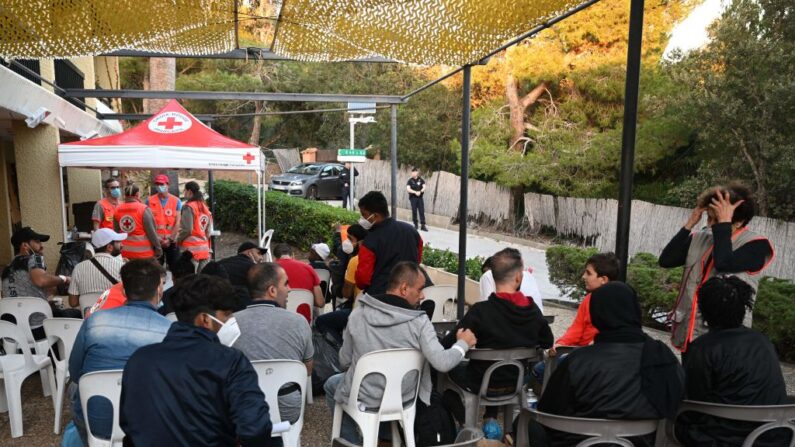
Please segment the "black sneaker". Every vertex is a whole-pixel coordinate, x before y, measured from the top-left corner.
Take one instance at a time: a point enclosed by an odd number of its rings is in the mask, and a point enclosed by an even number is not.
[[[414,224],[415,231],[416,230],[420,229],[418,228],[420,227],[416,224]]]
[[[421,230],[423,231],[427,231],[425,232],[429,231],[427,227],[424,225],[422,225]]]

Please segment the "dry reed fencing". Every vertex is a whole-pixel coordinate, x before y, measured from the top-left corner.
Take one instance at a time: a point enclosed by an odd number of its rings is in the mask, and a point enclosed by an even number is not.
[[[298,149],[293,148],[291,149],[271,149],[272,152],[277,161],[277,163],[282,172],[285,172],[294,166],[301,163],[301,158]]]

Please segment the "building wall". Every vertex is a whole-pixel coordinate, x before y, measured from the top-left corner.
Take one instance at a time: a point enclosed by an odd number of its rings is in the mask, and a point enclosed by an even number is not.
[[[7,265],[13,257],[13,251],[10,242],[11,233],[12,235],[7,171],[8,157],[6,156],[8,151],[13,149],[7,141],[0,140],[0,211],[0,242],[0,264]]]
[[[40,74],[43,78],[49,80],[47,81],[53,82],[55,78],[54,60],[50,59],[40,59]],[[52,92],[54,89],[48,84],[42,82],[41,87]]]
[[[22,224],[31,227],[37,232],[51,235],[51,239],[45,245],[45,258],[53,269],[59,258],[57,242],[63,242],[63,231],[64,227],[60,189],[60,179],[57,155],[57,146],[59,142],[59,132],[55,127],[48,125],[40,125],[32,130],[22,121],[13,121],[13,137]]]
[[[82,57],[78,58],[73,58],[69,60],[84,74],[84,88],[89,89],[95,88],[96,81],[96,77],[93,57]],[[96,108],[96,98],[86,98],[85,101],[87,105],[93,108]],[[94,112],[90,110],[85,111],[93,116]]]
[[[67,168],[67,173],[69,197],[69,207],[67,211],[68,219],[68,228],[74,227],[75,221],[71,204],[85,202],[95,202],[102,198],[101,173],[100,169]]]

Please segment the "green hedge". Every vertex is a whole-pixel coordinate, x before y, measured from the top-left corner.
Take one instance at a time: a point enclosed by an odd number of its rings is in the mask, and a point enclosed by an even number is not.
[[[795,362],[795,284],[790,281],[766,277],[761,280],[757,294],[754,312],[753,327],[767,335],[778,351],[782,359]],[[658,266],[656,256],[646,253],[638,253],[632,259],[628,267],[627,282],[637,291],[644,317],[644,324],[654,327],[662,325],[652,317],[670,311],[673,307],[677,296],[682,275],[682,268],[664,269]],[[547,250],[546,255],[551,282],[557,286],[569,297],[578,300],[585,295],[584,287],[580,278],[587,258],[597,250],[590,248],[579,248],[567,246],[553,246]]]
[[[447,250],[434,249],[427,245],[423,249],[423,264],[427,266],[441,269],[454,274],[458,274],[458,254]],[[466,275],[471,279],[478,281],[481,275],[481,268],[485,259],[481,257],[466,259]]]
[[[337,224],[356,224],[359,214],[323,203],[289,196],[283,193],[268,191],[266,195],[266,219],[267,229],[274,229],[274,241],[284,242],[302,250],[308,250],[311,244],[322,241],[330,243]],[[257,217],[256,188],[252,186],[231,181],[216,181],[215,186],[216,204],[215,223],[221,230],[246,234],[256,237]]]

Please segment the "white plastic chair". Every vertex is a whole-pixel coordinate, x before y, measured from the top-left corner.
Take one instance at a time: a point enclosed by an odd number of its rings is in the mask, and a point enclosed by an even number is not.
[[[331,278],[330,271],[327,269],[316,268],[315,270],[322,284],[324,281],[327,287],[322,291],[325,298],[327,293],[331,286]]]
[[[436,285],[427,287],[422,290],[426,300],[431,300],[435,302],[435,307],[433,316],[431,320],[433,322],[447,321],[456,319],[454,304],[457,296],[457,290],[455,286],[445,285]]]
[[[578,443],[575,447],[585,447],[608,444],[618,445],[624,447],[634,447],[634,445],[628,438],[653,434],[662,425],[660,420],[623,420],[582,418],[562,416],[540,412],[536,410],[524,408],[517,423],[517,447],[529,447],[529,441],[527,431],[527,424],[531,418],[544,426],[558,431],[586,436],[586,439]]]
[[[311,316],[314,305],[314,295],[311,291],[303,289],[291,289],[288,295],[286,306],[286,310],[297,313],[298,309],[301,304],[307,304],[309,307]]]
[[[370,352],[360,357],[356,364],[348,401],[345,405],[337,403],[333,414],[332,441],[340,436],[343,412],[347,413],[358,425],[363,435],[363,447],[377,447],[379,422],[392,421],[392,432],[393,446],[400,438],[397,423],[399,422],[404,431],[407,447],[414,447],[414,422],[416,411],[416,400],[418,392],[416,390],[410,403],[404,407],[402,391],[403,378],[409,373],[415,370],[417,377],[414,389],[418,390],[425,360],[420,351],[413,349],[391,349]],[[373,411],[368,410],[362,411],[358,408],[358,395],[363,380],[371,374],[384,376],[385,386],[380,408]]]
[[[268,262],[273,262],[273,260],[270,246],[273,236],[274,232],[273,228],[265,232],[262,236],[259,242],[259,247],[265,248],[267,249],[266,256]]]
[[[0,390],[0,412],[8,411],[12,438],[22,437],[23,433],[22,401],[21,388],[25,379],[40,370],[43,384],[46,382],[51,390],[55,388],[53,369],[49,357],[45,354],[33,354],[20,327],[10,322],[0,320],[0,337],[9,339],[21,349],[21,354],[9,353],[0,357],[0,377],[4,385]]]
[[[88,440],[88,447],[121,447],[125,435],[119,425],[120,397],[122,377],[123,370],[107,370],[88,373],[81,376],[79,382],[79,390],[81,405],[84,417]],[[91,432],[90,423],[90,419],[88,416],[88,402],[90,398],[95,396],[100,396],[106,398],[111,402],[113,409],[113,422],[111,435],[110,439],[103,439],[95,437]]]
[[[515,348],[501,350],[491,349],[470,349],[467,353],[467,357],[471,360],[494,362],[486,370],[477,394],[467,391],[451,380],[447,374],[439,375],[438,388],[443,395],[446,390],[452,390],[460,396],[466,410],[464,427],[469,428],[478,428],[478,417],[481,406],[493,406],[504,407],[505,428],[512,426],[513,407],[522,405],[523,382],[525,375],[525,364],[543,359],[543,354],[537,348]],[[516,385],[512,392],[501,394],[497,396],[490,396],[489,387],[492,375],[496,370],[503,368],[507,369],[512,367],[517,373]]]
[[[54,433],[59,434],[61,426],[61,419],[64,395],[65,389],[69,379],[68,363],[75,340],[83,321],[84,320],[71,318],[50,318],[43,322],[45,332],[50,343],[50,350],[55,366],[55,412]],[[56,343],[60,357],[56,356],[52,348]]]
[[[30,316],[37,313],[43,314],[47,318],[52,318],[52,309],[47,300],[37,297],[15,297],[13,298],[5,298],[0,300],[0,316],[5,314],[12,315],[16,321],[16,325],[21,329],[30,348],[37,354],[45,354],[50,346],[46,339],[35,341],[30,324]],[[6,342],[7,351],[16,351],[13,346],[9,346]]]
[[[177,322],[178,320],[178,319],[175,312],[169,312],[165,317],[169,320],[173,322]]]
[[[94,305],[105,292],[93,292],[80,295],[79,300],[80,309],[85,319],[87,310],[91,309]]]
[[[271,422],[275,424],[282,421],[278,403],[278,393],[280,388],[285,385],[295,384],[299,386],[302,393],[300,415],[298,420],[290,426],[290,430],[281,434],[282,439],[285,447],[300,447],[300,437],[304,422],[305,402],[304,398],[307,387],[307,368],[303,362],[292,360],[260,360],[251,362],[258,376],[258,383],[266,398],[269,408]]]
[[[468,428],[461,430],[454,443],[438,447],[476,447],[484,437],[484,435],[481,430]],[[335,438],[332,443],[332,447],[358,447],[343,438]]]

